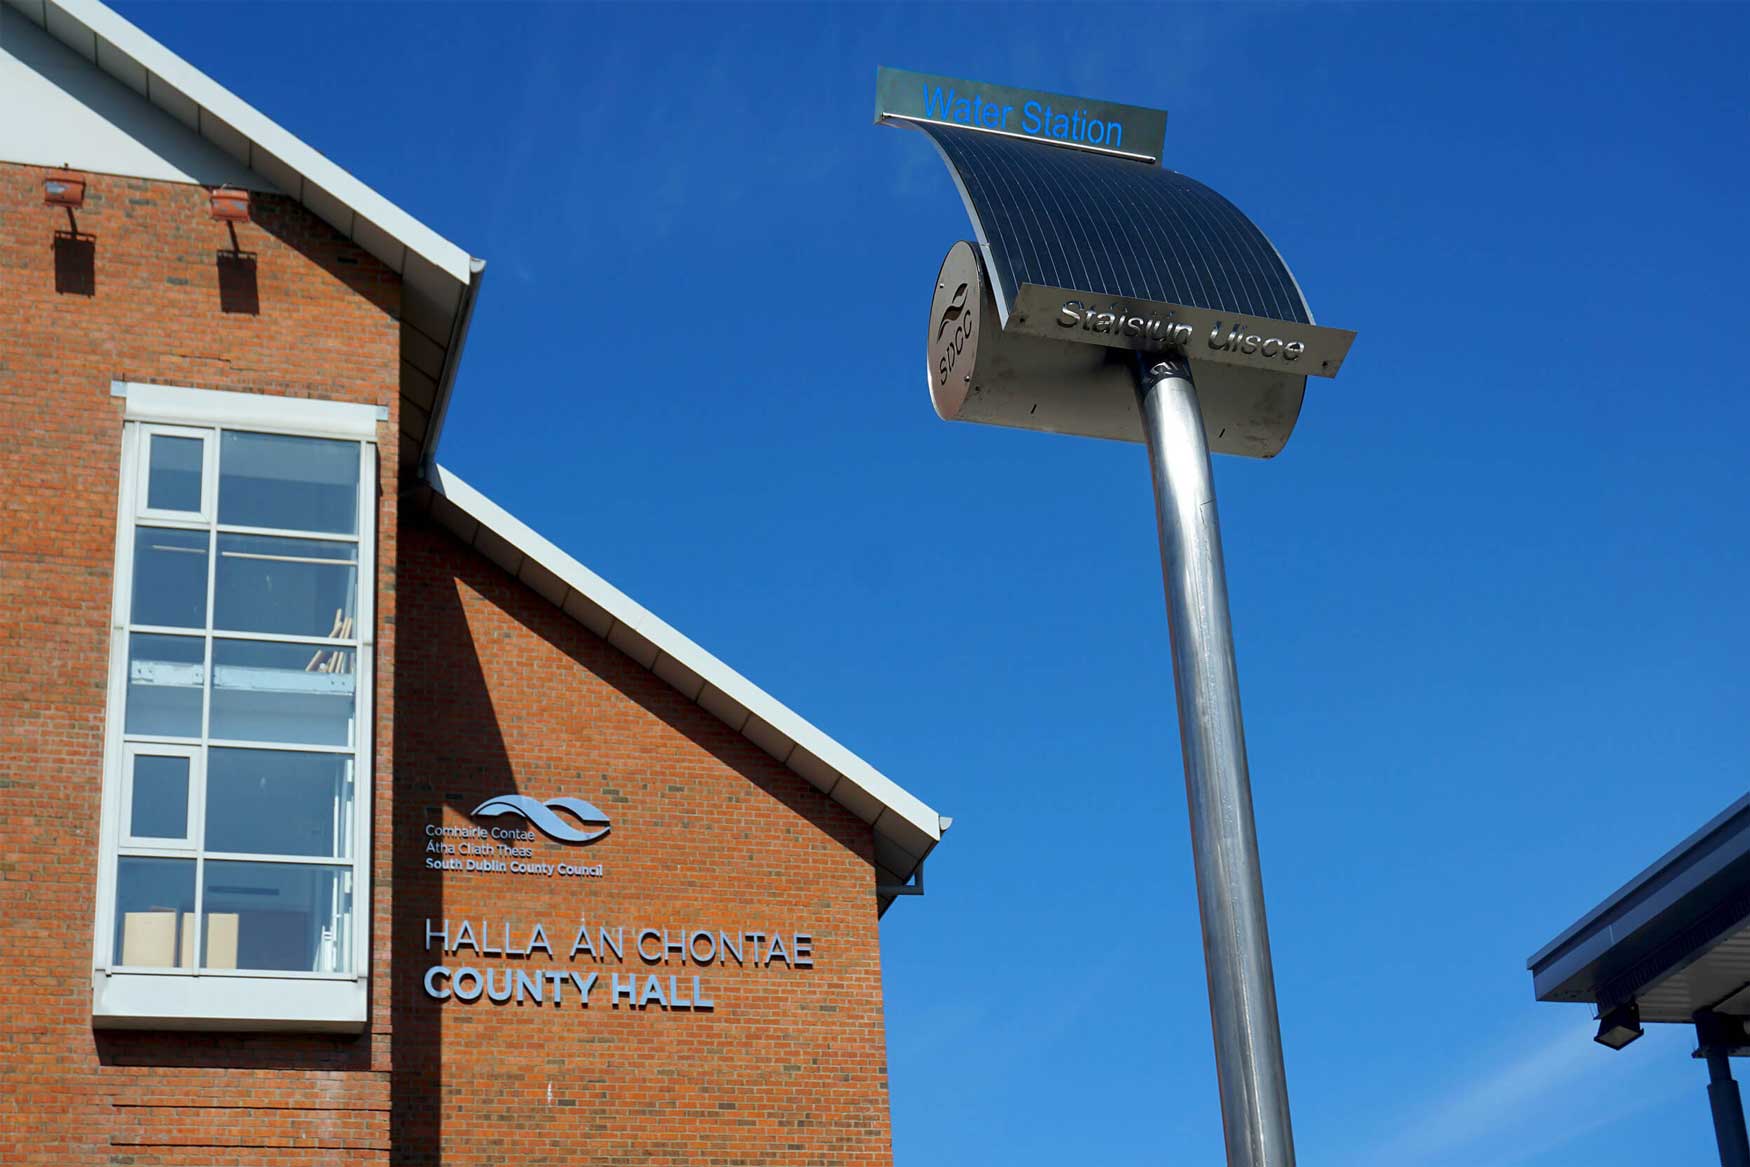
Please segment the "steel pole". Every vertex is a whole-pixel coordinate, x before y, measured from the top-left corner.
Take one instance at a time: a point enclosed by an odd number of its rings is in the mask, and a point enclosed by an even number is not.
[[[1180,729],[1227,1156],[1229,1167],[1292,1167],[1295,1160],[1213,478],[1198,399],[1187,360],[1178,353],[1154,353],[1138,357],[1138,396],[1153,478]]]
[[[1750,1167],[1750,1143],[1738,1085],[1732,1076],[1727,1050],[1717,1047],[1709,1047],[1703,1050],[1710,1076],[1708,1094],[1716,1136],[1716,1141],[1722,1167]]]

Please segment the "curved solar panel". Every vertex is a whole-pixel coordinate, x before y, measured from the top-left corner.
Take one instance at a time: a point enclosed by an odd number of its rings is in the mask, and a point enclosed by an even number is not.
[[[1226,199],[1204,185],[1171,170],[1092,153],[935,124],[919,124],[944,155],[961,188],[985,251],[1005,319],[1022,283],[1210,309],[1290,322],[1312,323],[1311,315],[1289,270],[1263,233]]]

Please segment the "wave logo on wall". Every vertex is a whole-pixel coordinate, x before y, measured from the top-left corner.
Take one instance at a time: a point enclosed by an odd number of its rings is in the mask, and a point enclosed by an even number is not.
[[[473,817],[490,817],[504,815],[516,815],[525,819],[547,836],[557,841],[570,844],[589,843],[608,833],[611,828],[608,816],[587,801],[571,797],[560,797],[542,801],[519,793],[489,798],[471,812]],[[581,823],[581,828],[560,816],[559,811],[563,811]]]

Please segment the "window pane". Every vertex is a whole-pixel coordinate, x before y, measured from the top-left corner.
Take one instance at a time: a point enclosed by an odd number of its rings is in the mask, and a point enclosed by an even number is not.
[[[205,532],[146,527],[136,529],[133,568],[131,619],[136,624],[197,628],[205,628],[209,535]]]
[[[350,940],[352,908],[350,868],[315,865],[210,861],[205,864],[204,913],[206,922],[203,967],[312,972],[351,972]]]
[[[200,737],[202,693],[204,681],[204,643],[202,638],[134,633],[129,639],[129,666],[125,728],[126,733],[184,737]]]
[[[353,808],[350,756],[217,748],[209,752],[204,845],[211,851],[348,858]]]
[[[213,653],[215,680],[211,712],[211,738],[333,745],[351,745],[356,675],[353,649],[328,649],[305,645],[215,639]]]
[[[226,524],[356,534],[360,446],[354,442],[225,431],[221,441],[219,503],[219,521]]]
[[[219,553],[215,599],[215,625],[230,630],[318,636],[354,636],[357,544],[308,540],[221,534],[218,539]]]
[[[194,860],[121,857],[118,862],[114,941],[114,964],[150,967],[192,967],[194,946],[193,925],[195,866]]]
[[[128,833],[131,837],[183,840],[188,836],[188,811],[190,758],[183,756],[163,756],[136,754],[133,760],[132,786]]]
[[[154,434],[150,436],[147,493],[147,507],[156,510],[197,512],[201,510],[202,467],[204,441],[199,438]]]

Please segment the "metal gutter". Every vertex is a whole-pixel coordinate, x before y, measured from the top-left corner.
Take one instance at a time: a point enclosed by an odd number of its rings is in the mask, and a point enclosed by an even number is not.
[[[1700,844],[1723,827],[1732,819],[1750,810],[1750,794],[1746,794],[1651,864],[1528,958],[1527,967],[1532,969],[1582,933],[1588,931],[1606,915],[1653,882],[1664,876],[1691,852],[1699,850]],[[1743,827],[1750,830],[1750,818]]]
[[[453,319],[444,361],[422,443],[422,456],[418,472],[421,479],[430,481],[437,465],[436,455],[476,302],[487,264],[484,259],[469,257],[470,280],[463,288],[458,309]]]
[[[1704,946],[1740,922],[1737,901],[1750,894],[1750,795],[1744,796],[1654,862],[1528,959],[1537,997],[1541,1000],[1630,995],[1673,970],[1696,946]]]

